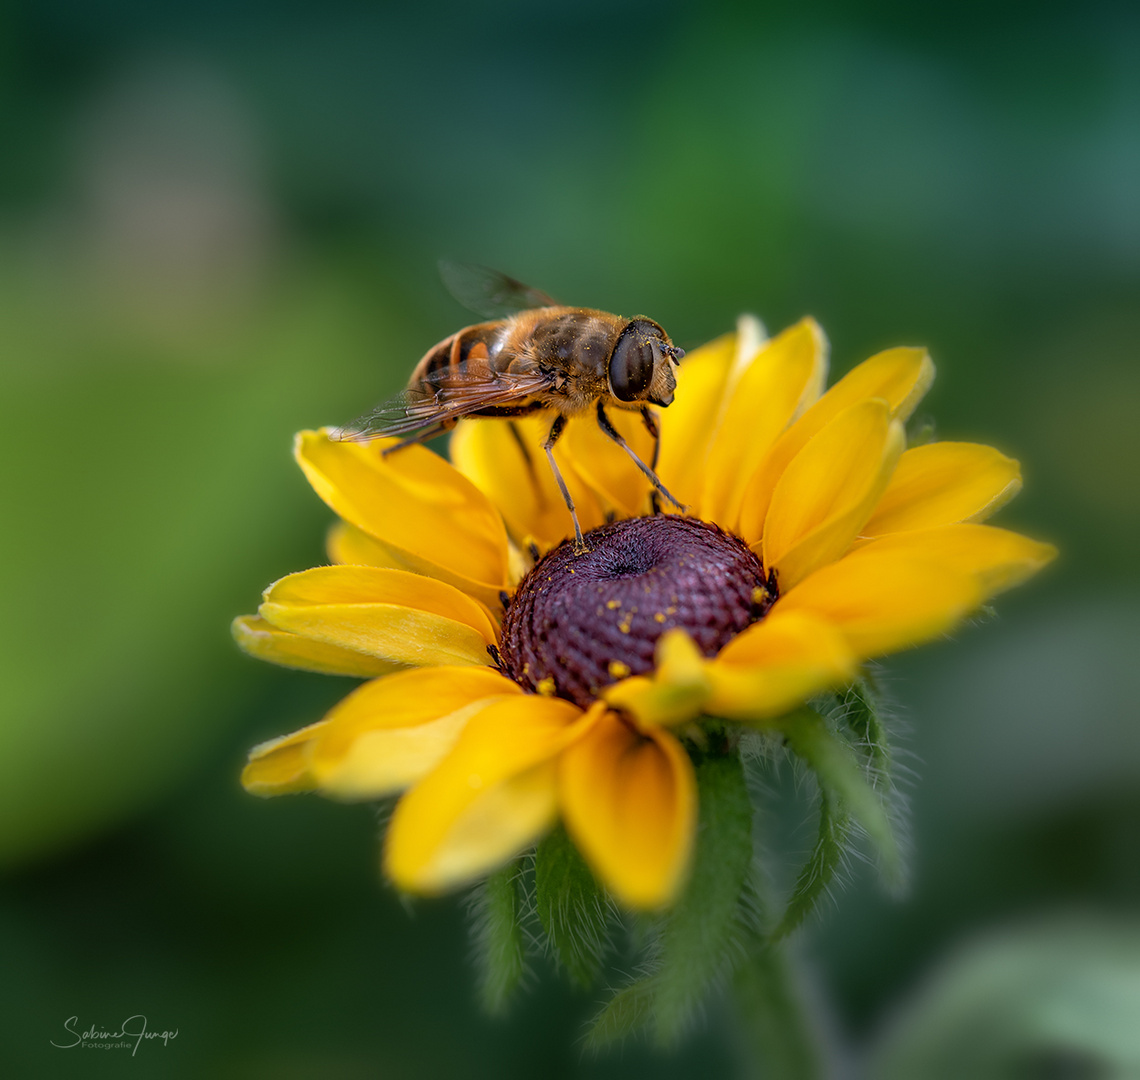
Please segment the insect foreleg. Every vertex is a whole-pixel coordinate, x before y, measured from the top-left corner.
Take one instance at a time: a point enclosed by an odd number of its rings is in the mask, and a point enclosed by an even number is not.
[[[654,415],[647,406],[641,406],[640,415],[647,431],[654,441],[650,467],[655,475],[658,462],[660,449],[660,430]],[[655,485],[654,490],[650,493],[651,511],[654,515],[659,514],[661,510],[659,493]]]
[[[658,463],[660,447],[660,432],[655,415],[648,407],[642,406],[640,414],[647,432],[654,440],[654,446],[651,461],[651,468],[655,471]]]
[[[572,519],[575,533],[575,553],[581,555],[590,550],[585,543],[580,527],[573,502],[564,480],[556,464],[553,454],[553,447],[563,431],[566,421],[566,416],[559,414],[554,421],[543,447],[546,453],[551,468]]]
[[[599,400],[597,406],[597,417],[599,426],[605,434],[622,448],[642,472],[653,484],[656,490],[678,509],[682,511],[686,509],[664,486],[653,469],[646,465],[629,446],[621,435],[613,426],[605,412],[603,402]]]

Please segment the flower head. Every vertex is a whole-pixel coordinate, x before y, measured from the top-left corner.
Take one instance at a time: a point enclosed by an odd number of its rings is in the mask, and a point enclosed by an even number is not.
[[[659,476],[687,508],[684,514],[653,513],[652,484],[589,422],[572,421],[555,452],[591,549],[575,555],[571,518],[543,457],[543,420],[464,420],[451,438],[451,463],[419,446],[382,456],[394,440],[337,443],[325,432],[300,433],[295,456],[314,488],[341,518],[328,539],[332,564],[291,575],[269,586],[258,614],[235,621],[236,638],[247,651],[278,663],[369,679],[313,726],[255,748],[242,779],[259,795],[312,789],[340,799],[371,799],[402,792],[387,832],[383,865],[398,887],[436,893],[477,879],[533,844],[560,819],[599,879],[629,907],[659,908],[675,897],[689,866],[697,818],[697,791],[688,746],[705,716],[762,729],[822,690],[849,683],[866,660],[941,636],[998,592],[1025,579],[1053,557],[1052,547],[982,523],[1021,488],[1018,464],[985,445],[939,442],[907,448],[903,425],[934,377],[925,351],[900,347],[870,357],[825,392],[826,348],[820,328],[807,319],[765,343],[753,323],[690,354],[679,371],[676,402],[660,414]],[[614,423],[644,461],[654,458],[654,443],[635,413],[620,413]]]

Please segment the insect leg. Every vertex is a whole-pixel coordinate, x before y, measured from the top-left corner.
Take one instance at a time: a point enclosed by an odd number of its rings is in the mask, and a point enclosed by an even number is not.
[[[654,447],[651,462],[651,468],[655,471],[657,466],[660,448],[660,432],[655,415],[648,407],[642,406],[640,413],[645,427],[650,436],[654,439]]]
[[[385,448],[381,453],[381,458],[386,458],[391,454],[412,445],[420,443],[449,431],[454,426],[455,420],[447,420],[431,426],[398,442],[392,446]]]
[[[655,489],[680,511],[686,509],[662,484],[655,471],[644,463],[628,445],[620,434],[613,426],[605,413],[603,402],[599,400],[597,406],[597,417],[599,425],[603,432],[626,452],[632,460],[653,484]]]
[[[563,478],[555,462],[553,454],[553,447],[564,429],[566,418],[563,414],[558,414],[551,428],[543,447],[560,490],[571,516],[575,532],[575,554],[583,554],[590,550],[584,541],[573,502]]]
[[[640,414],[647,431],[654,441],[653,450],[650,467],[655,474],[658,462],[660,449],[660,430],[654,415],[647,406],[642,406]],[[659,492],[656,487],[650,492],[651,512],[655,515],[661,513]]]

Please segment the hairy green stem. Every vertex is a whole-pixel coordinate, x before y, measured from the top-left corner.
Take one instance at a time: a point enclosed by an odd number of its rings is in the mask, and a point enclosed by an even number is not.
[[[732,986],[741,1030],[745,1062],[742,1074],[752,1080],[820,1080],[827,1075],[823,1041],[816,1024],[812,1022],[802,991],[795,978],[794,965],[785,948],[775,945],[758,945],[736,971]]]

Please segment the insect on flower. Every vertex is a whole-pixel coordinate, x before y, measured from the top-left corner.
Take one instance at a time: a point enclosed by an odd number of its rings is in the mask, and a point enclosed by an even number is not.
[[[443,262],[439,265],[444,282],[462,304],[493,320],[467,326],[434,345],[417,364],[404,391],[336,432],[336,439],[357,441],[386,436],[402,440],[382,451],[385,456],[448,431],[463,417],[518,417],[545,411],[555,415],[543,448],[574,524],[576,553],[588,551],[570,494],[554,459],[553,449],[569,418],[594,407],[599,428],[628,454],[654,486],[654,510],[660,495],[679,509],[685,509],[665,488],[656,474],[659,429],[649,405],[666,406],[672,403],[676,382],[673,368],[684,355],[657,322],[641,316],[630,319],[599,310],[559,305],[544,293],[488,268]],[[655,446],[651,464],[644,463],[616,430],[605,411],[608,406],[639,412]],[[516,428],[518,444],[528,453]]]

